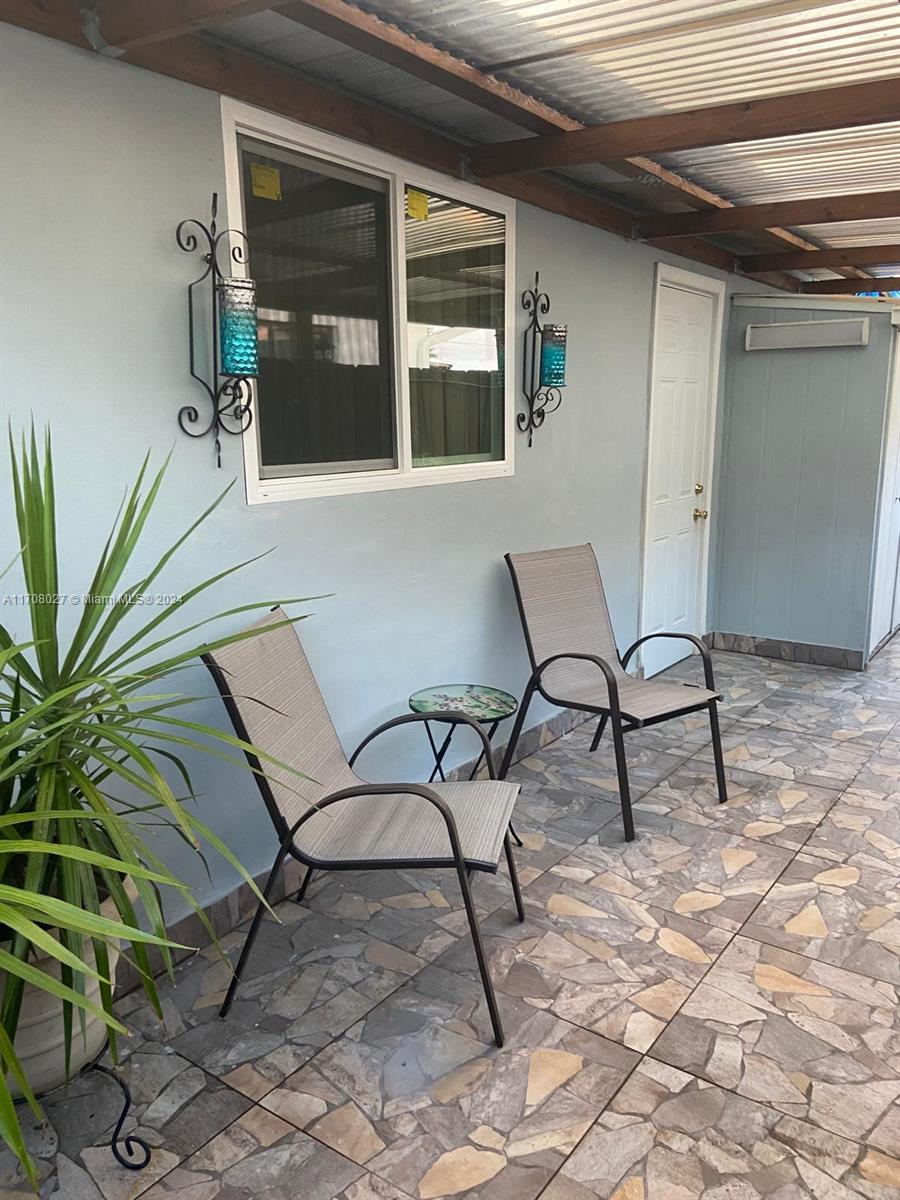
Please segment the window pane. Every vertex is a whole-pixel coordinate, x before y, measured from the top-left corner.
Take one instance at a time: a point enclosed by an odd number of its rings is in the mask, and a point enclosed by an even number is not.
[[[505,220],[502,216],[416,189],[407,190],[406,243],[408,336],[413,466],[496,460],[504,458],[503,429],[504,396],[503,353],[505,274]]]
[[[251,272],[257,284],[260,368],[256,420],[262,477],[393,468],[396,464],[395,412],[393,399],[389,211],[386,181],[241,138],[240,142],[246,231],[251,245]]]

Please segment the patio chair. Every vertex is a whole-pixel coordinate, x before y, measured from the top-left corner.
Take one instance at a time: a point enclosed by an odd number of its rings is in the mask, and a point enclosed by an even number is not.
[[[715,688],[710,651],[698,637],[685,633],[652,633],[638,639],[619,657],[595,553],[590,544],[505,556],[511,574],[532,669],[499,772],[500,779],[506,778],[534,691],[554,705],[600,716],[590,750],[595,752],[608,722],[612,731],[625,836],[628,841],[635,839],[623,734],[707,708],[709,714],[719,803],[728,800],[717,708],[720,697]],[[702,656],[706,688],[673,681],[637,679],[625,671],[635,651],[648,640],[660,637],[677,638],[691,642]]]
[[[473,870],[496,872],[501,854],[505,852],[519,920],[525,919],[508,829],[519,785],[497,781],[489,740],[477,723],[460,713],[441,713],[441,720],[471,727],[481,740],[490,779],[472,782],[369,784],[354,773],[353,766],[362,749],[387,730],[429,718],[427,714],[404,714],[377,727],[347,760],[295,630],[277,607],[253,628],[271,625],[271,629],[203,655],[238,734],[283,766],[246,754],[280,843],[263,894],[267,903],[288,854],[307,867],[296,902],[302,902],[313,871],[434,868],[456,869],[497,1046],[504,1044],[502,1027],[472,899],[469,876]],[[266,906],[259,902],[220,1012],[226,1016],[254,943]],[[304,773],[308,782],[285,768]]]

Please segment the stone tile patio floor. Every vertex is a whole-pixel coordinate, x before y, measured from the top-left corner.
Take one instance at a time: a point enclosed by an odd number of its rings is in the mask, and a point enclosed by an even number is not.
[[[212,949],[187,962],[163,989],[165,1021],[161,1025],[136,993],[120,1005],[133,1032],[122,1066],[136,1099],[129,1124],[155,1147],[150,1167],[136,1174],[115,1165],[106,1146],[117,1110],[116,1087],[101,1075],[85,1074],[47,1103],[50,1125],[30,1134],[44,1174],[42,1195],[77,1200],[432,1200],[446,1196],[482,1200],[804,1200],[896,1199],[900,1194],[900,640],[894,640],[863,675],[716,651],[731,801],[718,807],[706,720],[692,717],[629,736],[638,839],[623,843],[611,745],[589,755],[590,726],[582,727],[518,764],[523,788],[516,813],[527,922],[515,922],[507,876],[477,877],[475,890],[507,1035],[503,1050],[494,1047],[459,895],[449,871],[322,875],[302,908],[287,900],[265,927],[228,1020],[216,1019],[228,971]],[[0,1161],[0,1200],[27,1194],[5,1158]],[[700,674],[695,658],[670,670],[676,678]],[[239,929],[223,940],[232,958],[244,935]]]

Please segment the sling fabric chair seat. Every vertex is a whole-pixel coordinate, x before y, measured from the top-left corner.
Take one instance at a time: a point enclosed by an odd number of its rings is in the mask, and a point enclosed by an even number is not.
[[[636,679],[623,673],[619,680],[619,702],[621,715],[638,726],[646,722],[671,717],[719,698],[719,693],[684,683]],[[591,686],[575,683],[560,694],[565,696],[568,705],[576,703],[593,707],[608,708],[608,689],[602,676],[598,686],[596,682]]]
[[[702,709],[708,710],[720,803],[728,799],[717,712],[720,695],[715,688],[710,651],[698,637],[683,633],[654,633],[640,638],[620,657],[596,559],[591,545],[581,545],[505,556],[513,582],[532,670],[501,765],[500,778],[506,778],[534,691],[555,705],[601,716],[590,750],[595,751],[607,724],[611,725],[626,839],[635,837],[623,733]],[[705,687],[657,679],[641,680],[625,670],[634,652],[646,641],[659,637],[687,639],[702,656]]]
[[[490,776],[489,780],[422,785],[414,783],[370,784],[355,773],[352,766],[362,748],[387,729],[436,716],[407,713],[379,727],[365,738],[349,761],[346,757],[294,627],[277,607],[241,639],[204,655],[239,737],[261,751],[265,759],[245,751],[281,844],[263,893],[267,900],[288,853],[308,867],[297,901],[302,900],[314,869],[329,870],[449,867],[457,870],[496,1041],[502,1046],[502,1029],[467,878],[472,870],[495,872],[505,852],[519,920],[525,919],[508,830],[520,785],[497,780],[488,740],[479,725],[461,713],[441,713],[439,720],[469,725],[482,741]],[[254,941],[265,906],[259,903],[220,1014],[226,1015]]]
[[[312,859],[363,867],[375,861],[412,862],[425,866],[454,866],[445,824],[439,813],[416,797],[396,794],[348,798],[337,808],[315,814],[303,828],[302,845],[305,854]],[[446,801],[455,819],[464,859],[474,869],[496,871],[518,790],[518,784],[489,780],[432,784],[428,787]]]

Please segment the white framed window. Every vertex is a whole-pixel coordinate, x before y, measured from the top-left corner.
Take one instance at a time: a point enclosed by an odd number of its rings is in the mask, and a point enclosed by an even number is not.
[[[514,286],[515,202],[383,153],[223,97],[222,108],[228,214],[248,234],[251,250],[249,270],[257,285],[260,375],[254,388],[253,423],[243,438],[247,500],[256,503],[499,477],[513,474],[515,399],[513,361],[506,370],[506,349],[515,346]]]

